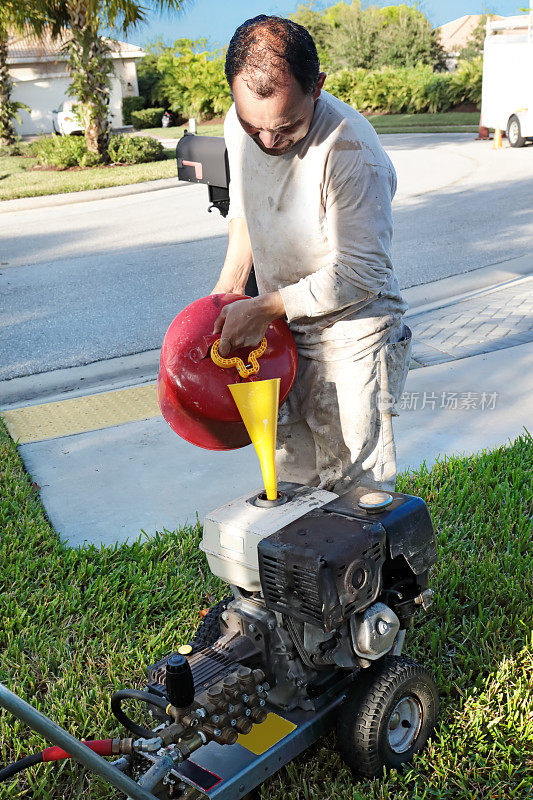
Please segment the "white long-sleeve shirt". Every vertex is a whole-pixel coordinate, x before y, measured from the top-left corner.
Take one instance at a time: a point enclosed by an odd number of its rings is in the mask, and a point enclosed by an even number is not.
[[[306,136],[283,155],[274,156],[264,153],[242,129],[233,106],[227,114],[224,130],[230,168],[230,218],[245,217],[249,232],[259,293],[280,290],[289,323],[300,353],[321,360],[364,356],[388,340],[392,328],[397,328],[407,305],[401,296],[391,260],[392,221],[391,204],[396,188],[395,171],[372,126],[360,113],[323,90],[316,104],[311,126]]]

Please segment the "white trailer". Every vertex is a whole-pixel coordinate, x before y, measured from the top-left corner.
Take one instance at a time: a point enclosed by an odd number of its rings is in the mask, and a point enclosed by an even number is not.
[[[487,33],[484,45],[481,121],[482,126],[506,131],[509,142],[513,147],[522,147],[528,139],[533,139],[533,8],[529,14],[514,16],[487,22]]]

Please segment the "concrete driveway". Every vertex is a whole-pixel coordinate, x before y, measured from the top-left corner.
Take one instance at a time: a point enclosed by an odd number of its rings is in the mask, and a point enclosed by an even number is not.
[[[22,210],[23,203],[6,201],[0,205],[0,287],[3,333],[0,346],[0,380],[157,350],[172,318],[185,304],[211,290],[224,256],[227,224],[216,212],[208,214],[205,186],[177,185],[157,191],[110,198],[99,192],[97,200],[58,205]],[[473,141],[471,134],[387,135],[381,138],[398,171],[399,188],[395,203],[395,263],[402,288],[409,287],[508,260],[526,253],[533,233],[533,147],[494,151],[490,143]]]

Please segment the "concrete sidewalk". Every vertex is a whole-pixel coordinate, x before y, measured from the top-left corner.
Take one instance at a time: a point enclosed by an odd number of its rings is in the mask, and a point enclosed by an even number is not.
[[[41,496],[52,524],[69,544],[108,543],[136,538],[142,530],[148,535],[192,521],[232,497],[260,485],[260,471],[254,448],[221,453],[200,450],[177,437],[160,417],[155,398],[155,384],[150,381],[140,386],[101,391],[80,397],[79,390],[69,397],[13,410],[14,397],[4,413],[11,435],[21,441],[19,449],[29,472],[41,488]],[[464,284],[454,279],[453,287],[465,290],[456,298],[446,297],[442,286],[416,287],[422,303],[410,310],[408,320],[414,335],[413,363],[400,404],[400,415],[395,422],[399,469],[416,469],[425,461],[430,466],[439,455],[466,454],[509,442],[531,424],[533,329],[532,276],[528,274],[528,265],[522,263],[499,271],[499,283],[486,285],[489,272],[470,277]]]

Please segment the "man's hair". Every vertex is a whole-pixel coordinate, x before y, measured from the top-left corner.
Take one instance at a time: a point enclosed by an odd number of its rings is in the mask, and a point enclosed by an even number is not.
[[[297,80],[305,94],[310,95],[316,90],[319,74],[319,60],[315,44],[309,32],[302,26],[290,20],[275,16],[260,15],[246,21],[237,28],[229,44],[225,64],[225,72],[230,88],[236,76],[244,72],[249,76],[248,86],[258,95],[263,98],[272,96],[278,88],[284,84],[291,75]]]

